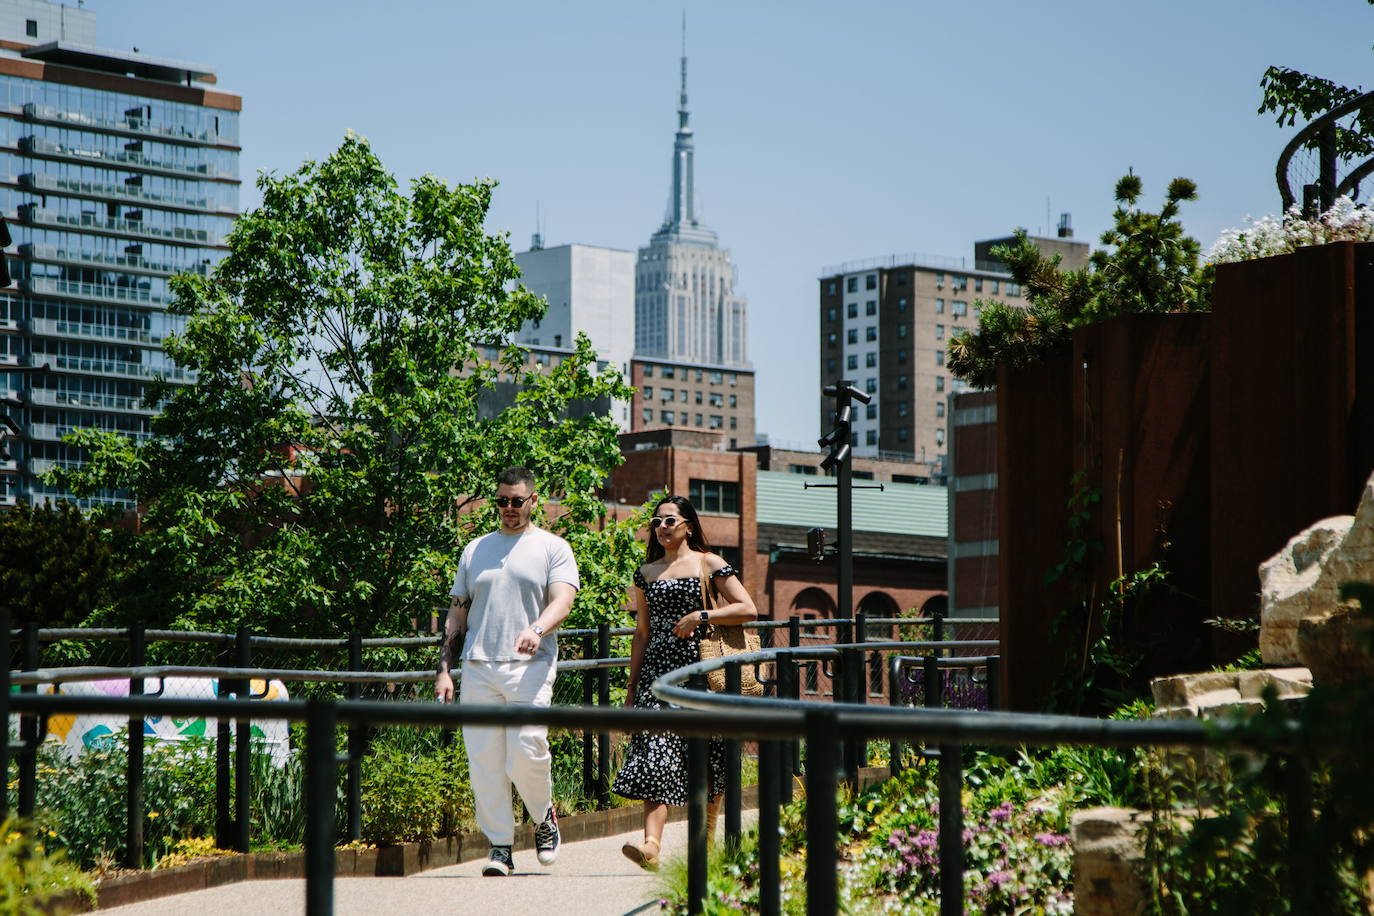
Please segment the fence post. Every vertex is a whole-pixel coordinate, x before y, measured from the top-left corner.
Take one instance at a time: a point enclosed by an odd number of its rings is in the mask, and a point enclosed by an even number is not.
[[[988,656],[986,660],[986,678],[987,704],[989,710],[999,710],[1003,708],[1002,699],[1000,695],[1001,683],[1000,656]]]
[[[888,665],[888,682],[889,706],[896,707],[901,706],[901,683],[903,666],[901,657],[893,656]],[[900,739],[895,737],[889,737],[889,771],[891,778],[899,775],[901,771],[901,763],[902,743]]]
[[[759,916],[780,916],[780,875],[779,802],[783,777],[782,741],[773,739],[759,741],[759,808],[758,819],[759,841]]]
[[[939,665],[939,658],[935,655],[926,655],[923,659],[923,678],[924,706],[928,708],[939,708],[943,706],[943,673]]]
[[[1316,863],[1312,854],[1312,840],[1313,800],[1311,771],[1306,762],[1297,753],[1285,757],[1282,768],[1287,814],[1290,884],[1293,889],[1292,913],[1317,912],[1319,896],[1313,883],[1319,882],[1321,888],[1328,891],[1333,886],[1330,876],[1331,862]],[[1320,866],[1328,872],[1318,877],[1314,870]]]
[[[127,764],[126,773],[126,841],[125,864],[127,868],[141,868],[143,864],[144,846],[144,716],[130,716],[128,720]],[[134,621],[128,629],[130,667],[138,668],[146,664],[146,635],[142,621]],[[129,696],[134,699],[144,693],[144,678],[131,676],[129,684]]]
[[[962,916],[964,890],[963,877],[964,863],[961,750],[961,746],[948,744],[939,746],[938,778],[939,782],[939,835],[938,844],[940,859],[940,916]]]
[[[807,916],[830,916],[837,912],[836,789],[837,759],[835,737],[837,726],[837,715],[828,709],[806,712],[807,774],[806,834],[807,838],[806,866]]]
[[[216,847],[232,849],[233,841],[230,834],[232,829],[229,746],[231,742],[230,721],[221,714],[216,719],[215,773]],[[221,676],[217,681],[217,698],[226,701],[232,693],[230,680]],[[228,667],[228,648],[222,644],[216,657],[220,667]]]
[[[365,751],[366,739],[365,724],[353,720],[349,725],[348,737],[347,790],[347,840],[358,842],[361,838],[362,804],[362,757]],[[353,630],[349,636],[349,671],[362,671],[362,637],[359,631]],[[351,681],[346,688],[347,699],[358,700],[361,696],[361,682]]]
[[[784,804],[791,801],[793,796],[793,776],[800,773],[800,758],[798,741],[791,739],[779,740],[783,770],[780,780],[780,792],[777,802]],[[778,652],[776,659],[777,696],[788,699],[799,699],[798,667],[790,651]]]
[[[738,846],[741,833],[742,788],[741,783],[741,742],[736,736],[725,739],[725,751],[724,822],[725,844],[732,846]],[[724,670],[726,694],[740,696],[742,676],[740,662],[727,662]]]
[[[597,734],[598,755],[597,796],[599,809],[604,810],[610,808],[610,762],[611,736],[609,731],[603,730]],[[598,671],[598,705],[603,709],[608,709],[610,705],[610,669],[603,666]],[[597,632],[598,659],[604,659],[610,657],[610,624],[598,623]]]
[[[945,620],[944,615],[935,611],[932,615],[933,623],[933,641],[940,642],[945,641],[945,629],[944,631]],[[945,650],[936,650],[937,654],[941,655],[945,655]]]
[[[306,880],[306,916],[333,916],[333,882],[335,870],[336,799],[335,776],[336,760],[335,739],[337,712],[333,701],[313,700],[307,702],[306,725],[305,796],[306,817],[305,848]]]
[[[239,719],[236,724],[234,791],[235,799],[234,847],[238,852],[250,852],[251,814],[251,720]],[[249,630],[242,626],[237,629],[235,644],[235,667],[245,670],[252,667],[252,656]],[[245,677],[236,680],[236,697],[241,700],[248,700],[251,696],[251,681]]]
[[[849,648],[841,650],[841,671],[845,702],[858,703],[860,695],[864,692],[864,652],[860,649]],[[843,765],[844,779],[851,789],[857,790],[859,770],[861,763],[861,744],[867,749],[858,735],[848,735],[843,742]]]
[[[20,718],[20,735],[23,740],[23,746],[18,759],[19,768],[18,813],[21,818],[32,819],[36,806],[37,746],[40,737],[38,733],[39,717],[31,714]],[[38,638],[38,627],[36,621],[30,620],[23,626],[22,641],[22,665],[25,672],[35,672],[42,662]],[[31,684],[20,687],[20,693],[37,693],[37,684]]]
[[[11,609],[7,606],[0,606],[0,669],[0,725],[5,730],[0,737],[0,778],[3,782],[0,786],[0,823],[8,818],[8,794],[10,745],[9,722],[10,688],[12,658]]]
[[[688,914],[699,914],[703,912],[707,893],[707,860],[708,856],[707,813],[709,779],[708,738],[697,735],[687,737],[688,755]],[[707,687],[705,675],[692,675],[686,685],[691,689],[705,691]]]
[[[788,634],[789,646],[793,648],[799,647],[800,643],[800,619],[799,615],[791,615],[788,620]]]
[[[595,772],[593,759],[594,747],[593,731],[588,727],[582,731],[582,780],[585,797],[592,797],[594,793]],[[591,669],[583,668],[581,672],[582,698],[582,706],[589,707],[594,706],[595,696],[594,673]],[[582,656],[584,661],[590,661],[594,656],[594,637],[585,634],[582,639]]]

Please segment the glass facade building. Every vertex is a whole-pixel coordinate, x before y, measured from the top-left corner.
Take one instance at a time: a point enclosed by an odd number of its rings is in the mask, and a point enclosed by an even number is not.
[[[0,500],[8,504],[66,497],[39,477],[48,468],[82,461],[82,454],[60,440],[75,427],[94,427],[146,438],[153,409],[143,407],[144,387],[157,376],[184,383],[191,380],[162,352],[162,342],[184,321],[166,312],[171,300],[169,279],[175,272],[205,272],[225,254],[225,238],[238,211],[239,96],[213,90],[214,75],[203,69],[172,61],[55,42],[26,46],[0,39],[0,210],[10,222],[14,244],[7,252],[15,284],[0,293],[0,393],[11,399],[7,412],[23,431],[5,442],[10,460],[0,462]],[[105,493],[94,501],[129,503],[129,494]]]

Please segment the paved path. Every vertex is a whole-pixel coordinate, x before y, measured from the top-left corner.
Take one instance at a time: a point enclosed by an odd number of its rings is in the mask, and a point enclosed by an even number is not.
[[[482,878],[480,860],[436,869],[403,878],[337,878],[334,887],[336,916],[384,916],[388,914],[490,914],[496,916],[648,916],[658,913],[659,877],[638,868],[620,854],[622,844],[642,838],[639,830],[618,836],[564,844],[555,866],[539,866],[533,850],[515,852],[516,873],[506,878]],[[98,911],[109,916],[286,916],[304,913],[305,885],[303,878],[238,883]],[[685,853],[686,823],[668,823],[664,838],[667,856]]]

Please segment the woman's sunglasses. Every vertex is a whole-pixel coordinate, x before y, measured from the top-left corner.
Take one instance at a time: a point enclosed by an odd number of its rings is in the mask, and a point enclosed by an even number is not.
[[[685,519],[677,516],[671,516],[661,517],[655,516],[649,520],[649,527],[654,528],[662,526],[668,528],[674,528],[680,521],[685,523]]]
[[[524,497],[509,497],[501,496],[494,499],[495,504],[502,509],[509,507],[519,508],[523,507],[526,502],[533,502],[534,496]]]

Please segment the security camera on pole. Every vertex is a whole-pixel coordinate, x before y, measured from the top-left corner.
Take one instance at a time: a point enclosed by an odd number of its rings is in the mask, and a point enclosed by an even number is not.
[[[822,394],[835,397],[834,425],[817,443],[829,451],[819,466],[825,471],[836,470],[837,510],[837,549],[839,562],[837,616],[844,620],[852,619],[853,562],[852,557],[852,400],[867,405],[872,397],[855,387],[852,380],[842,379],[824,388]]]

